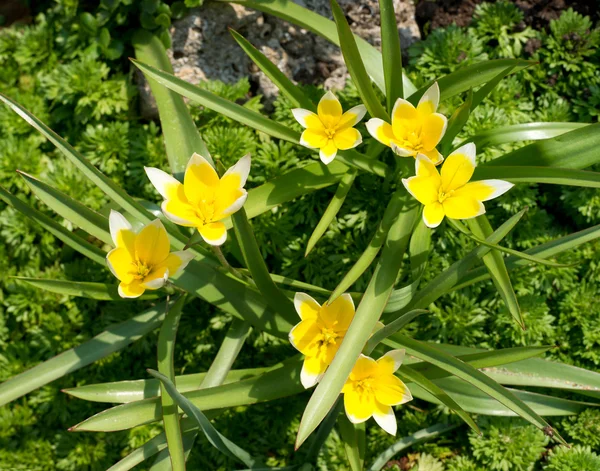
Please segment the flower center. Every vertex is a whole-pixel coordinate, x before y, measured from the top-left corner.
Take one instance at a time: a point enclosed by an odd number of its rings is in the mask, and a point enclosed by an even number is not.
[[[134,279],[138,280],[142,280],[146,278],[152,269],[152,266],[149,266],[142,262],[138,260],[131,263],[134,267]]]
[[[206,224],[212,222],[215,214],[214,199],[211,200],[203,199],[199,201],[195,209],[196,216]]]
[[[443,189],[440,188],[438,195],[438,201],[441,203],[445,202],[443,201],[445,200],[453,195],[454,191],[455,190],[452,190],[446,193]]]
[[[339,338],[339,334],[330,328],[324,327],[321,330],[321,332],[319,340],[320,346],[328,346],[337,343],[337,339]]]
[[[373,380],[371,377],[367,377],[360,380],[354,382],[354,386],[356,390],[359,394],[372,394],[374,389],[373,386]]]
[[[338,129],[338,124],[333,125],[325,126],[325,132],[326,136],[330,139],[334,139],[333,138],[336,133]]]
[[[414,131],[409,131],[404,133],[403,139],[403,143],[402,147],[408,148],[417,151],[422,150],[423,146],[421,142],[421,137],[420,132]]]

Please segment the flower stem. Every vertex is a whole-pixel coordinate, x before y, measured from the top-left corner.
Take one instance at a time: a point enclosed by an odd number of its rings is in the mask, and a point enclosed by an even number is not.
[[[234,276],[246,282],[251,281],[248,277],[241,272],[235,268],[231,266],[225,257],[220,247],[216,246],[212,246],[212,249],[215,254],[223,267],[230,273]]]

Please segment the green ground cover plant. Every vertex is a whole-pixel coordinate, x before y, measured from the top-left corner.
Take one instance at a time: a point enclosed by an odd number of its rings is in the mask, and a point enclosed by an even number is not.
[[[143,22],[134,12],[138,3],[117,2],[109,20],[90,33],[83,7],[60,2],[47,7],[31,26],[14,26],[0,31],[1,90],[63,137],[104,174],[130,194],[151,202],[160,202],[142,167],[169,169],[159,123],[141,121],[136,110],[136,94],[126,56],[134,53],[127,37],[120,46],[112,40],[124,26],[145,27],[165,40],[166,20],[155,17],[158,26]],[[478,159],[486,162],[523,146],[484,134],[489,130],[531,122],[597,122],[600,33],[588,19],[568,10],[545,31],[516,30],[521,11],[507,3],[479,6],[472,27],[436,30],[410,50],[410,62],[404,69],[417,87],[487,59],[516,58],[540,62],[504,79],[472,113],[454,143],[473,135],[480,135]],[[556,345],[544,357],[595,371],[600,361],[598,332],[599,296],[598,241],[569,250],[557,259],[570,267],[531,265],[509,273],[527,330],[523,331],[510,316],[500,295],[489,280],[446,294],[402,330],[405,335],[419,340],[486,349]],[[2,244],[1,377],[4,381],[102,332],[106,327],[141,313],[151,301],[108,302],[37,289],[13,276],[115,284],[111,275],[11,207],[3,204],[0,215]],[[0,465],[9,469],[106,469],[163,431],[159,422],[119,432],[87,434],[68,432],[69,427],[106,408],[101,404],[78,400],[61,392],[63,388],[145,377],[143,367],[157,368],[146,360],[155,356],[158,333],[157,328],[136,342],[88,366],[48,384],[1,409]],[[307,241],[336,191],[335,186],[307,194],[252,219],[253,230],[270,272],[332,290],[361,256],[385,210],[380,201],[392,197],[396,182],[360,171],[339,212],[306,258]],[[464,426],[412,447],[414,469],[598,469],[597,410],[588,408],[579,414],[550,421],[575,448],[569,451],[557,446],[533,426],[510,418],[478,423],[485,433],[481,438]],[[28,183],[13,171],[17,168],[55,187],[91,209],[107,214],[112,202],[30,126],[5,106],[0,109],[0,180],[3,187],[68,230],[100,246],[76,224],[57,216],[33,194]],[[600,201],[597,188],[540,184],[518,185],[489,208],[487,213],[494,228],[527,206],[529,210],[501,244],[522,251],[600,223]],[[212,157],[228,168],[247,152],[253,159],[248,188],[255,188],[277,176],[306,164],[314,152],[286,141],[271,138],[203,106],[191,104],[191,115]],[[310,393],[261,404],[231,408],[214,419],[215,429],[273,467],[301,463],[310,453],[307,446],[294,453],[294,439]],[[220,344],[237,321],[230,315],[198,299],[183,306],[174,358],[177,375],[208,370]],[[447,408],[419,400],[397,409],[398,431],[396,439],[369,422],[366,428],[367,465],[399,439],[442,422],[460,422]],[[445,223],[434,233],[427,268],[420,275],[421,287],[475,248],[477,243]],[[294,354],[288,342],[255,329],[250,332],[235,362],[235,370],[270,366]],[[231,469],[235,463],[199,437],[189,457],[188,469]],[[320,469],[348,468],[343,432],[334,427],[315,463]],[[249,82],[230,85],[207,81],[201,89],[232,101],[242,102],[246,110],[262,112],[259,96],[248,100]],[[269,118],[298,132],[302,130],[290,114],[291,98],[281,95]],[[361,91],[351,82],[338,96],[345,110],[361,102]],[[440,111],[449,116],[465,102],[465,92],[442,102]],[[237,267],[243,264],[243,254],[235,242],[225,247],[227,256]],[[365,292],[374,266],[355,282],[352,291]],[[305,87],[301,91],[315,103],[324,91]],[[406,273],[397,286],[410,284],[413,273]],[[166,6],[140,2],[155,13]],[[528,449],[515,445],[525,440],[539,445]],[[102,18],[102,7],[87,13]],[[483,266],[471,276],[487,276]],[[153,461],[146,461],[139,469],[150,469]],[[395,161],[389,150],[385,162]]]

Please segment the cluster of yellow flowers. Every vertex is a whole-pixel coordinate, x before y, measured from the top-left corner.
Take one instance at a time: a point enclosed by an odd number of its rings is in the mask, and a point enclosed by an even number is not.
[[[447,119],[437,111],[440,93],[436,82],[425,93],[416,107],[404,99],[398,99],[392,111],[391,124],[375,117],[366,122],[367,131],[378,141],[391,148],[397,156],[415,158],[415,176],[401,180],[408,192],[423,205],[423,221],[430,228],[438,227],[445,216],[452,219],[469,219],[485,213],[484,202],[505,193],[513,184],[500,180],[486,180],[470,182],[476,166],[475,144],[466,144],[450,154],[439,172],[436,167],[445,160],[436,148],[446,131]],[[148,178],[164,199],[161,209],[167,219],[179,225],[196,228],[204,240],[212,246],[220,246],[226,241],[227,231],[223,219],[239,210],[246,201],[247,192],[244,188],[250,169],[250,155],[243,157],[221,177],[207,160],[195,153],[187,165],[183,183],[157,168],[145,168]],[[189,251],[171,252],[167,231],[159,219],[136,231],[122,214],[112,210],[109,220],[111,236],[116,248],[108,253],[107,262],[114,275],[120,280],[119,293],[122,297],[135,298],[150,290],[162,288],[169,278],[180,273],[194,257]],[[290,331],[289,340],[305,357],[301,373],[301,382],[306,389],[318,383],[333,360],[354,317],[355,307],[351,295],[344,294],[332,302],[321,305],[306,293],[297,293],[293,302],[301,321]],[[345,410],[350,422],[361,423],[372,417],[388,433],[395,434],[397,427],[392,406],[402,404],[413,399],[404,382],[394,375],[403,362],[404,350],[392,350],[376,360],[361,354],[343,388]],[[305,129],[301,136],[300,144],[320,151],[320,159],[326,165],[332,162],[338,152],[354,148],[363,142],[361,134],[355,127],[367,112],[362,104],[344,112],[340,103],[333,93],[327,92],[319,102],[316,113],[303,109],[292,109],[293,116]]]

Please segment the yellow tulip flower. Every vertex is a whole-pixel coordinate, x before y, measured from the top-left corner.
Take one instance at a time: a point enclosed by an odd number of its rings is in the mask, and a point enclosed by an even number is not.
[[[114,210],[110,212],[109,223],[111,236],[116,248],[107,253],[107,262],[111,271],[120,281],[118,289],[119,295],[124,298],[135,298],[141,296],[146,289],[153,290],[161,288],[169,277],[182,271],[193,257],[191,253],[186,251],[170,252],[170,244],[166,230],[158,219],[146,225],[137,233],[133,230],[132,226],[122,214]]]
[[[332,361],[338,349],[355,314],[355,307],[350,294],[344,294],[329,304],[321,305],[309,295],[304,293],[295,293],[294,304],[301,321],[290,331],[289,338],[291,344],[298,350],[305,355],[301,376],[301,382],[306,389],[315,385],[321,378]]]
[[[403,382],[398,378],[394,374],[401,365],[406,351],[402,349],[390,351],[376,361],[371,358],[361,354],[347,380],[343,388],[345,412],[349,420],[355,424],[364,422],[371,417],[388,433],[395,435],[397,430],[397,424],[392,406],[403,404],[413,399],[411,393]]]
[[[239,210],[247,199],[247,193],[244,187],[249,173],[251,161],[249,154],[243,157],[220,178],[210,163],[198,154],[194,153],[189,162],[186,169],[183,184],[167,173],[156,168],[145,168],[146,173],[151,182],[164,199],[161,208],[166,217],[178,225],[189,227],[196,227],[204,240],[209,244],[215,246],[220,246],[226,241],[227,233],[225,225],[221,220]]]
[[[468,143],[458,149],[448,156],[441,170],[441,175],[428,158],[421,154],[417,156],[415,165],[416,171],[416,176],[402,180],[405,187],[418,201],[424,205],[423,216],[424,223],[431,228],[437,227],[442,221],[445,215],[451,219],[470,219],[485,213],[483,202],[498,197],[510,189],[514,185],[506,181],[493,179],[469,182],[476,166],[475,154],[476,150],[474,143]]]
[[[328,91],[321,99],[318,105],[317,114],[305,109],[298,108],[291,110],[295,118],[306,130],[301,135],[300,144],[311,149],[320,149],[320,160],[327,165],[336,157],[337,151],[351,149],[362,143],[362,135],[353,127],[365,116],[366,110],[365,105],[358,105],[343,113],[342,107],[339,101],[332,92]]]
[[[366,124],[367,129],[372,136],[383,144],[391,148],[399,157],[415,156],[420,153],[425,155],[436,165],[442,162],[443,158],[436,148],[446,130],[447,120],[445,116],[436,112],[439,102],[440,93],[437,81],[427,90],[420,100],[416,108],[407,100],[399,98],[394,105],[390,124],[378,118],[372,118]]]

